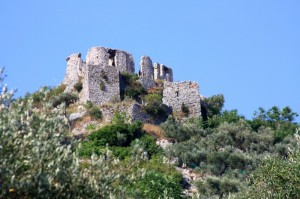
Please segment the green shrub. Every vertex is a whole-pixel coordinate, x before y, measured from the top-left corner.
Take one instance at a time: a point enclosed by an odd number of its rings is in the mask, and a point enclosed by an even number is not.
[[[224,178],[212,177],[207,177],[205,180],[199,181],[196,183],[197,188],[201,195],[203,194],[203,195],[207,197],[212,198],[212,196],[217,196],[220,198],[226,198],[227,195],[228,197],[230,193],[235,193],[239,191],[239,182],[235,180],[229,179],[225,177]]]
[[[102,154],[104,148],[109,147],[117,157],[121,158],[125,157],[122,155],[128,153],[123,153],[120,147],[129,147],[132,141],[137,138],[141,137],[142,133],[142,126],[143,124],[139,121],[130,124],[121,123],[121,122],[108,125],[98,130],[92,132],[87,138],[82,146],[80,154],[86,156],[93,154],[91,153]]]
[[[150,158],[154,156],[154,155],[161,154],[162,152],[162,148],[158,146],[155,142],[155,140],[152,136],[145,134],[140,138],[140,144],[147,153],[148,153],[149,157]]]
[[[68,130],[67,120],[62,118],[62,111],[57,112],[49,111],[50,104],[46,101],[41,101],[41,105],[38,112],[32,111],[32,98],[29,97],[28,103],[18,103],[18,101],[12,102],[12,94],[4,92],[0,94],[0,107],[2,107],[0,117],[0,198],[106,198],[113,197],[121,198],[127,195],[124,186],[125,182],[130,180],[133,181],[139,177],[139,172],[129,176],[127,173],[122,172],[124,168],[132,168],[138,163],[136,158],[121,164],[107,153],[106,157],[100,157],[92,156],[89,161],[83,168],[77,152],[77,141],[66,137]],[[10,103],[12,106],[5,106]]]
[[[74,85],[74,88],[79,94],[83,88],[83,85],[81,80]]]
[[[95,130],[96,128],[97,127],[93,124],[88,124],[85,129],[88,130]]]
[[[242,198],[288,198],[300,198],[300,188],[299,190],[300,182],[300,155],[299,151],[290,155],[288,159],[273,158],[269,158],[263,161],[259,168],[255,172],[251,177],[250,182],[251,186],[242,193]]]
[[[79,98],[78,95],[77,95],[73,93],[63,93],[55,98],[54,99],[52,103],[53,107],[55,107],[59,106],[59,105],[64,103],[67,107],[71,104],[75,103]]]
[[[169,198],[180,199],[184,197],[182,197],[181,188],[178,181],[176,179],[169,176],[165,174],[155,171],[147,171],[143,177],[136,182],[129,184],[127,189],[131,192],[133,192],[132,196],[135,198],[147,198],[151,199],[164,198]]]
[[[88,110],[89,115],[93,118],[96,119],[102,119],[102,111],[98,108],[100,107],[94,106]]]
[[[102,116],[102,112],[98,106],[94,105],[91,101],[87,101],[84,106],[86,109],[88,113],[91,117],[92,118],[97,120],[98,119],[102,119],[103,115]]]
[[[133,99],[137,101],[140,101],[141,99],[147,92],[143,87],[139,81],[138,83],[138,77],[135,73],[135,75],[133,75],[129,73],[122,73],[121,76],[125,86],[123,91],[122,89],[121,93],[122,97],[120,98],[124,98],[127,97]]]
[[[143,107],[146,112],[155,118],[161,117],[165,117],[167,115],[165,110],[163,108],[162,99],[162,95],[155,93],[153,94],[149,94],[147,95],[143,98],[144,102],[144,103]]]
[[[168,117],[167,121],[160,125],[164,132],[164,135],[169,138],[172,138],[179,142],[188,140],[193,136],[203,133],[203,131],[200,126],[201,122],[196,121],[190,122],[186,122],[186,123],[178,121],[173,117]]]

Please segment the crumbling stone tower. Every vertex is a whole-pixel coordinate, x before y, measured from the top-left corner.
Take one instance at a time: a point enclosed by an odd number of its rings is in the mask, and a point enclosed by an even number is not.
[[[134,61],[132,55],[124,51],[101,47],[94,47],[89,50],[87,54],[86,63],[84,71],[83,80],[82,101],[86,101],[89,100],[97,104],[105,103],[114,99],[120,99],[121,86],[120,75],[121,72],[126,72],[134,75]]]
[[[83,75],[83,71],[85,67],[85,62],[82,61],[80,53],[76,53],[71,55],[66,59],[67,63],[67,67],[65,77],[62,83],[66,85],[66,92],[70,92],[72,90],[76,83],[80,81],[80,77],[84,76]]]

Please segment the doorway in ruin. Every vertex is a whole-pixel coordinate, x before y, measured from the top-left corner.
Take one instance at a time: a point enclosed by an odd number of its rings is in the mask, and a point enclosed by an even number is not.
[[[115,63],[116,50],[114,50],[110,49],[109,51],[108,49],[109,59],[109,66],[114,66],[115,67],[116,66]]]

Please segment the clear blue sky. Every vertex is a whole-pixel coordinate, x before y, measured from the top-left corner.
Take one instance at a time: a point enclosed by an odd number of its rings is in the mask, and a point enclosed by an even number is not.
[[[110,1],[90,0],[86,1],[56,0],[49,1],[31,0],[22,1],[12,0],[0,2],[0,67],[5,67],[8,76],[6,80],[10,88],[19,88],[18,95],[37,90],[42,85],[56,86],[63,80],[66,67],[66,57],[75,52],[81,52],[84,58],[89,48],[95,46],[103,46],[126,50],[134,55],[137,72],[139,68],[140,56],[149,55],[153,62],[160,62],[173,68],[175,80],[191,80],[199,82],[201,95],[210,96],[214,94],[223,93],[226,100],[225,109],[238,109],[240,113],[249,118],[258,107],[270,108],[273,104],[281,108],[287,105],[300,114],[300,0],[293,0],[228,0],[224,1],[208,0],[204,1],[200,0],[153,0],[149,1],[133,0],[118,0]]]

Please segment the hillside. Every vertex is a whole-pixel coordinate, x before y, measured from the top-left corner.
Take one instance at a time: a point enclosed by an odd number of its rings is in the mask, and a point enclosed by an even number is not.
[[[200,96],[198,83],[190,81],[173,82],[173,72],[171,68],[159,63],[153,64],[149,56],[141,57],[141,70],[135,74],[132,55],[124,51],[100,47],[94,47],[89,50],[86,61],[81,60],[81,54],[77,53],[67,57],[67,72],[61,85],[54,88],[46,87],[20,98],[14,98],[14,94],[6,89],[3,69],[0,75],[0,87],[2,91],[0,99],[0,198],[300,198],[300,173],[299,132],[300,126],[294,121],[298,115],[288,106],[281,109],[275,106],[268,109],[258,108],[250,121],[235,110],[223,110],[225,100],[222,94],[206,98]]]

